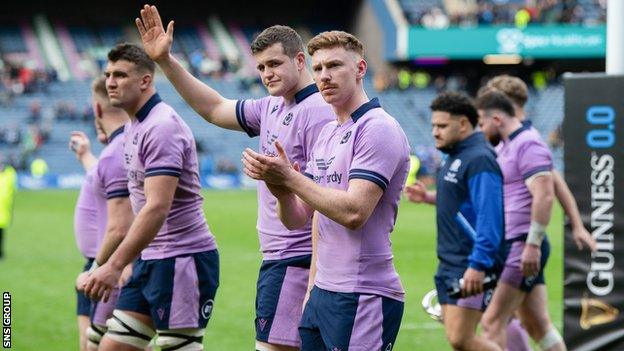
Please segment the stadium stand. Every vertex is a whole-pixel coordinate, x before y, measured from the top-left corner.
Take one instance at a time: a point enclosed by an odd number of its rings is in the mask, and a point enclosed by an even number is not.
[[[67,149],[67,137],[72,130],[85,130],[94,138],[90,112],[89,82],[105,64],[107,50],[120,41],[137,39],[129,24],[122,26],[104,22],[90,23],[73,19],[50,21],[40,14],[34,20],[3,24],[0,28],[0,53],[2,57],[0,95],[0,118],[10,122],[0,125],[0,151],[9,155],[23,169],[35,155],[43,157],[49,164],[51,173],[62,174],[80,172],[80,167]],[[247,47],[262,27],[249,20],[206,16],[203,20],[195,19],[177,24],[173,51],[197,77],[207,82],[228,97],[237,99],[263,96],[265,92],[254,71],[254,61]],[[430,134],[429,103],[440,90],[461,89],[474,90],[475,84],[469,87],[465,76],[457,75],[457,65],[445,71],[390,61],[387,67],[373,67],[365,86],[370,96],[378,96],[387,111],[398,119],[409,137],[414,153],[432,149],[433,140]],[[537,1],[534,8],[527,8],[525,1],[397,0],[407,20],[414,24],[422,24],[423,18],[439,10],[435,15],[448,16],[448,25],[466,24],[483,25],[513,21],[513,11],[528,9],[533,22],[603,23],[605,10],[602,1],[592,0],[565,1]],[[161,96],[185,118],[195,133],[201,150],[201,157],[221,159],[240,168],[240,151],[246,147],[256,147],[257,141],[240,133],[223,130],[204,122],[180,97],[169,83],[160,76],[157,86]],[[534,82],[527,110],[535,126],[546,139],[560,127],[563,116],[563,89],[556,77],[542,82],[539,86]],[[306,41],[320,31],[340,27],[321,22],[294,25]],[[70,73],[68,81],[56,70],[48,68],[53,60],[65,62]],[[41,36],[55,38],[55,45],[40,48],[37,42]],[[456,6],[464,3],[476,4],[458,16]],[[38,117],[33,119],[33,105],[39,105]],[[561,148],[554,150],[560,167]],[[445,23],[430,17],[427,23]],[[93,143],[94,150],[99,152],[100,146]],[[531,81],[530,74],[524,76],[527,81]],[[23,137],[16,143],[16,135]]]
[[[11,120],[20,122],[22,131],[26,133],[29,123],[30,106],[37,100],[42,106],[43,119],[53,119],[49,141],[37,151],[39,155],[48,161],[51,172],[60,174],[79,172],[81,167],[75,162],[73,154],[67,150],[67,139],[70,132],[77,129],[87,131],[92,138],[94,134],[90,117],[83,121],[84,111],[89,109],[89,82],[85,81],[51,82],[47,93],[34,93],[17,97],[11,106],[0,107],[0,116],[12,116]],[[370,96],[378,96],[383,105],[402,125],[410,140],[413,150],[420,146],[431,146],[433,142],[430,132],[429,115],[429,105],[436,94],[436,90],[432,88],[423,89],[391,90],[376,92],[371,81],[367,81],[366,88]],[[215,157],[223,157],[238,166],[240,158],[240,152],[246,147],[256,148],[257,140],[248,138],[245,134],[221,129],[204,122],[180,97],[175,90],[168,82],[160,80],[156,85],[160,95],[182,115],[192,129],[199,143]],[[540,92],[532,92],[527,110],[536,128],[542,132],[544,138],[560,124],[563,118],[563,88],[559,86],[552,86]],[[207,80],[209,84],[228,97],[238,99],[263,96],[262,89],[250,90],[243,89],[234,78],[225,79]],[[53,108],[63,101],[76,107],[78,117],[54,120]],[[100,149],[100,145],[94,145],[95,152]]]
[[[606,18],[606,1],[594,0],[580,0],[564,1],[542,0],[535,1],[517,0],[482,0],[478,1],[470,0],[400,0],[399,2],[409,23],[427,27],[440,28],[432,25],[429,21],[431,15],[447,17],[447,25],[482,25],[523,23],[520,16],[516,16],[521,12],[526,12],[529,23],[574,23],[591,24],[604,23]],[[442,13],[433,13],[440,9]]]

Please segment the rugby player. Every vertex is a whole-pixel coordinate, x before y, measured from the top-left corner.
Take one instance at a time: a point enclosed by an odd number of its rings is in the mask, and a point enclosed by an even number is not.
[[[553,166],[551,153],[535,129],[525,125],[516,117],[512,102],[504,93],[496,90],[489,90],[480,95],[477,101],[480,116],[479,121],[480,128],[490,141],[500,140],[502,144],[498,148],[498,161],[504,176],[505,244],[509,252],[498,286],[495,291],[490,305],[484,315],[482,322],[485,336],[497,342],[502,348],[506,343],[506,326],[516,310],[529,335],[537,342],[542,350],[566,350],[562,337],[552,324],[546,305],[547,297],[543,271],[549,255],[550,247],[545,231],[550,219],[554,193]]]
[[[162,349],[183,347],[187,350],[203,350],[202,340],[207,323],[212,313],[219,277],[219,260],[215,240],[208,227],[203,212],[195,141],[190,129],[172,108],[161,100],[154,87],[155,64],[140,46],[123,42],[108,52],[108,62],[105,72],[107,93],[112,105],[123,109],[131,118],[124,130],[123,149],[124,163],[127,171],[130,199],[135,218],[127,234],[108,260],[91,273],[85,285],[85,293],[94,299],[107,301],[125,266],[135,260],[132,276],[121,291],[112,317],[107,323],[108,330],[102,339],[99,350],[109,351],[142,350],[157,333],[156,345]]]
[[[437,251],[439,266],[435,278],[438,300],[442,308],[442,316],[448,341],[454,350],[503,350],[499,346],[476,333],[477,326],[491,298],[503,259],[501,249],[504,231],[503,192],[502,173],[496,161],[496,154],[482,133],[474,131],[478,121],[478,114],[470,98],[463,94],[448,91],[437,96],[431,104],[432,116],[432,131],[436,147],[447,155],[438,175],[435,195],[427,192],[422,183],[405,188],[409,201],[436,204],[437,232]],[[461,288],[461,296],[454,296],[452,289]],[[483,288],[487,276],[488,288]],[[464,284],[459,284],[460,278]]]
[[[154,6],[145,6],[141,12],[142,19],[136,22],[146,51],[162,70],[188,104],[208,122],[220,127],[244,132],[251,137],[259,136],[259,151],[264,154],[276,154],[274,140],[279,139],[284,147],[289,158],[300,164],[303,171],[308,162],[312,146],[323,126],[335,118],[330,106],[322,98],[307,68],[302,39],[291,27],[277,25],[267,28],[252,41],[251,48],[262,81],[268,90],[269,96],[255,100],[229,100],[194,77],[180,65],[170,52],[173,39],[173,23],[169,22],[166,33],[157,10]],[[281,350],[296,350],[301,346],[297,328],[299,323],[308,281],[311,253],[311,222],[300,228],[291,231],[280,222],[275,210],[277,201],[262,181],[258,183],[258,211],[257,228],[263,259],[257,282],[255,327],[256,331],[256,349],[260,351]]]
[[[409,147],[407,139],[399,123],[382,109],[378,100],[368,98],[363,88],[363,82],[367,69],[362,43],[351,34],[339,31],[320,33],[308,43],[308,52],[311,56],[314,79],[325,101],[331,105],[337,117],[323,128],[314,146],[304,175],[290,161],[280,142],[276,141],[277,156],[259,154],[249,149],[245,150],[243,160],[245,173],[255,179],[264,180],[278,200],[278,213],[283,223],[290,229],[302,227],[309,221],[313,211],[317,211],[318,223],[314,284],[304,310],[299,329],[304,350],[391,350],[395,342],[403,313],[404,290],[393,264],[390,236],[394,226],[401,192],[409,169]]]

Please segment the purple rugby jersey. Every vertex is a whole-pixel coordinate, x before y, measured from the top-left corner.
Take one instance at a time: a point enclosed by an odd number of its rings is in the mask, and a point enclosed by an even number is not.
[[[166,175],[178,177],[179,181],[168,216],[153,241],[142,251],[141,258],[145,260],[160,259],[215,249],[216,243],[207,225],[203,210],[203,199],[200,193],[200,185],[196,147],[194,138],[190,129],[171,107],[162,101],[158,94],[154,94],[136,114],[125,127],[124,146],[124,162],[128,177],[128,186],[133,211],[136,216],[145,204],[144,179],[151,176]]]
[[[348,189],[350,179],[364,179],[375,183],[384,190],[383,194],[367,222],[359,230],[350,230],[323,215],[319,216],[319,228],[317,270],[315,285],[323,289],[336,292],[375,294],[401,301],[404,299],[404,291],[393,263],[390,236],[395,224],[401,192],[409,170],[409,153],[410,149],[406,136],[397,121],[383,110],[376,98],[364,104],[351,114],[351,118],[340,126],[335,120],[324,127],[313,149],[306,175],[322,186],[342,190]]]
[[[97,195],[94,186],[97,164],[87,171],[84,179],[76,205],[74,213],[74,229],[76,242],[79,250],[84,257],[93,258],[97,255],[99,230],[98,228],[99,216],[97,202]]]
[[[525,183],[526,179],[540,172],[551,171],[553,167],[551,152],[541,138],[538,132],[529,126],[523,126],[510,135],[508,140],[502,141],[497,149],[498,155],[497,160],[503,173],[504,181],[505,238],[507,240],[514,239],[528,232],[531,220],[532,195]]]
[[[259,136],[259,152],[266,155],[277,155],[274,144],[275,140],[279,140],[286,152],[291,162],[297,162],[301,167],[303,173],[307,165],[312,147],[324,125],[336,119],[335,115],[331,107],[323,99],[315,85],[311,84],[295,94],[295,101],[288,105],[282,97],[269,96],[256,100],[242,100],[237,102],[236,110],[239,123],[245,132],[251,137]],[[263,181],[258,181],[258,212],[257,229],[264,260],[284,259],[311,253],[311,220],[302,228],[295,230],[288,230],[279,219],[276,212],[277,200],[270,192]]]
[[[111,133],[108,139],[108,143],[101,153],[97,164],[94,179],[95,194],[98,213],[98,236],[97,247],[99,248],[106,232],[106,227],[108,218],[107,213],[107,200],[113,198],[129,196],[127,174],[124,168],[123,155],[123,126]]]

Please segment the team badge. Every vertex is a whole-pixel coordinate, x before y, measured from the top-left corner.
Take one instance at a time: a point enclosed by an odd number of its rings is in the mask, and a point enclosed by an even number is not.
[[[348,131],[344,136],[341,141],[340,144],[345,144],[349,139],[352,133],[352,131]]]
[[[283,121],[283,125],[288,126],[289,126],[291,122],[293,117],[293,113],[292,112],[287,114]]]
[[[212,299],[208,299],[203,305],[201,309],[201,313],[203,318],[206,319],[210,319],[213,310],[213,306],[214,302]]]

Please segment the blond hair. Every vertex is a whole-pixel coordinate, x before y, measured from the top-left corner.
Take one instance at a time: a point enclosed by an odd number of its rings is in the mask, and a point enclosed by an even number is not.
[[[97,76],[93,81],[91,85],[91,87],[93,94],[98,96],[102,99],[106,101],[108,101],[108,95],[106,87],[106,78],[103,76]]]
[[[500,75],[493,78],[487,82],[487,86],[498,90],[505,94],[515,105],[522,108],[526,103],[528,99],[528,88],[526,84],[519,78],[508,75]]]
[[[317,35],[308,42],[307,46],[308,54],[313,55],[317,50],[335,47],[341,47],[348,51],[353,51],[363,57],[364,53],[363,45],[360,40],[351,34],[343,31],[326,31]]]

